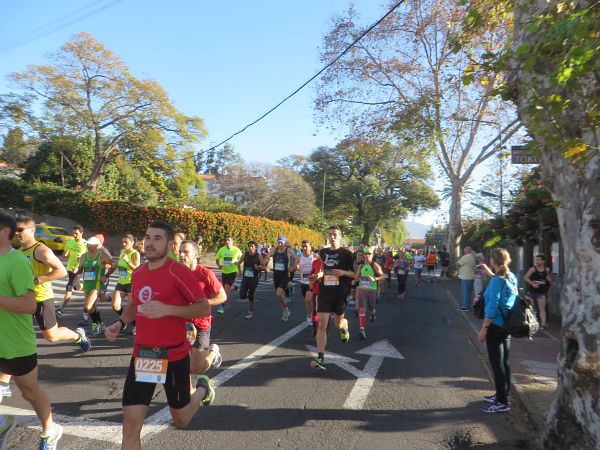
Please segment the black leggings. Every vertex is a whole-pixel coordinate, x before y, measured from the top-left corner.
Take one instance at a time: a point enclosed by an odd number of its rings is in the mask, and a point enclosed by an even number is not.
[[[486,336],[486,344],[490,365],[492,369],[494,377],[496,392],[496,401],[505,405],[508,401],[508,397],[511,385],[511,373],[508,361],[509,357],[510,343],[510,335],[503,329],[493,324],[490,324]]]
[[[406,274],[397,274],[398,289],[398,293],[401,294],[405,292],[408,275]]]
[[[258,285],[260,277],[257,276],[252,278],[248,277],[243,277],[240,287],[239,294],[240,298],[243,299],[248,298],[250,302],[254,302],[254,295]]]

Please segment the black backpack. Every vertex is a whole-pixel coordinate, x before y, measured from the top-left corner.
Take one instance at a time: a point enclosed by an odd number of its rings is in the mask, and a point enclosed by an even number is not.
[[[522,295],[518,295],[513,306],[506,316],[502,312],[502,308],[499,309],[504,320],[504,330],[510,335],[516,338],[531,338],[539,329],[539,325],[534,310],[533,301],[530,297]]]

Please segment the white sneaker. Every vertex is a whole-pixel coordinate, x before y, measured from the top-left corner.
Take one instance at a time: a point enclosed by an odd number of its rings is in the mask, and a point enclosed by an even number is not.
[[[40,436],[39,449],[50,450],[56,450],[58,442],[62,436],[64,431],[62,426],[54,423],[53,431],[51,435],[47,436]]]
[[[282,321],[287,321],[289,319],[290,313],[289,308],[284,308],[283,310],[282,317]]]
[[[211,351],[215,353],[215,358],[212,365],[213,367],[218,368],[221,366],[223,358],[222,357],[219,346],[214,343],[209,345],[209,351]]]
[[[307,315],[306,322],[306,323],[308,326],[312,325],[312,317],[311,315]]]

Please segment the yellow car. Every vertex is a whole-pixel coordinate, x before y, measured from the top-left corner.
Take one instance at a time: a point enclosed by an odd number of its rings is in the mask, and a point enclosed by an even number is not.
[[[46,245],[52,250],[56,252],[60,252],[64,251],[65,245],[67,240],[72,239],[72,235],[68,231],[61,227],[44,224],[37,224],[34,235],[37,240],[44,243]],[[13,247],[18,247],[19,244],[15,236],[12,240]]]

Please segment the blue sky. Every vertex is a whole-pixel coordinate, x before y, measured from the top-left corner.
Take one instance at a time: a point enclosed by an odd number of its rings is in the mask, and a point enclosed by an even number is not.
[[[304,0],[300,2],[267,0],[243,1],[183,1],[161,2],[150,0],[123,0],[99,13],[32,42],[12,48],[7,41],[53,22],[79,10],[80,15],[109,4],[115,0],[55,1],[35,0],[24,2],[4,2],[1,11],[4,20],[0,33],[0,93],[9,90],[5,76],[10,72],[23,70],[27,64],[43,64],[47,53],[54,52],[73,35],[81,31],[89,32],[123,60],[137,77],[155,79],[164,87],[177,107],[186,114],[199,116],[204,119],[209,135],[200,147],[205,148],[224,139],[271,108],[320,69],[319,48],[322,39],[330,27],[331,16],[346,10],[351,3],[346,0]],[[313,116],[314,85],[311,84],[264,120],[230,142],[246,161],[272,162],[290,154],[307,154],[317,146],[335,144],[343,134],[333,135],[317,129]],[[359,0],[353,2],[368,26],[384,14],[385,8],[376,0]]]

